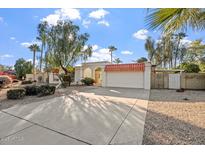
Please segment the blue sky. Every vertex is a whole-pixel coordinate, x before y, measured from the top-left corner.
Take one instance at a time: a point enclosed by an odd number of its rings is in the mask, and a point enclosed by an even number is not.
[[[144,48],[144,43],[147,36],[151,36],[156,39],[158,39],[160,35],[160,32],[147,30],[147,28],[145,25],[145,17],[147,13],[147,9],[59,9],[55,9],[0,9],[0,37],[1,35],[0,44],[0,64],[10,65],[14,65],[16,60],[22,57],[27,60],[32,59],[32,53],[28,50],[27,46],[33,42],[36,42],[37,30],[37,25],[43,20],[47,20],[51,24],[55,24],[58,19],[69,19],[79,26],[82,33],[86,32],[90,34],[90,38],[88,43],[92,45],[94,50],[93,57],[88,60],[93,61],[109,60],[109,56],[107,48],[110,44],[116,46],[118,50],[114,54],[115,58],[120,58],[124,63],[128,63],[139,58],[143,56],[146,58],[147,54]],[[183,42],[189,42],[192,40],[201,38],[202,40],[205,33],[203,32],[198,32],[198,33],[188,30],[187,33],[188,37]]]

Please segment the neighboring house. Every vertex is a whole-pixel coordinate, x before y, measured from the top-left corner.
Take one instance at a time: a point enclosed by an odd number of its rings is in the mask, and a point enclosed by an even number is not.
[[[141,63],[121,64],[111,64],[108,62],[105,61],[101,62],[97,62],[83,63],[82,66],[76,66],[75,69],[75,83],[80,83],[81,79],[87,77],[93,78],[95,80],[96,84],[97,85],[105,87],[118,87],[133,88],[137,88],[150,89],[151,87],[151,64],[149,63]]]

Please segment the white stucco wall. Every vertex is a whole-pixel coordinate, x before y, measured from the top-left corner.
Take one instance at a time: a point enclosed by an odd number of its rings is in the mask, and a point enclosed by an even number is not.
[[[92,78],[93,78],[92,73],[92,72],[91,68],[88,67],[84,69],[84,79],[85,77]]]
[[[151,64],[149,63],[145,63],[144,79],[144,89],[148,89],[147,90],[151,89]]]
[[[54,84],[59,84],[60,82],[60,81],[57,75],[53,73],[49,73],[49,83]]]
[[[75,69],[75,83],[79,82],[82,78],[86,77],[90,77],[94,79],[95,79],[95,71],[97,68],[101,68],[102,70],[102,74],[104,71],[105,64],[106,65],[111,63],[104,61],[100,62],[93,62],[83,63],[82,66],[76,66]]]
[[[82,74],[82,70],[81,69],[83,68],[79,67],[77,68],[76,66],[75,71],[75,83],[80,83],[81,79],[82,79],[82,75],[80,74]]]
[[[35,75],[35,79],[32,77],[34,77],[33,74],[26,74],[26,80],[33,80],[31,81],[36,80],[38,81],[38,79],[41,75],[42,79],[42,82],[46,82],[47,74],[45,73],[38,73]]]

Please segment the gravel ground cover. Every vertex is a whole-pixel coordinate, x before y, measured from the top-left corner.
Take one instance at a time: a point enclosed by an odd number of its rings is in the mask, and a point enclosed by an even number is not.
[[[150,100],[148,105],[148,109],[146,117],[145,127],[144,131],[143,144],[205,144],[205,91],[187,91],[180,93],[173,90],[151,90],[150,96]]]

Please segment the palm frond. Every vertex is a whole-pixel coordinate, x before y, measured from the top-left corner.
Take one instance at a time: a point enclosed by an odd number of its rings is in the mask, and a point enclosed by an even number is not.
[[[163,8],[161,9],[156,9],[150,10],[150,14],[146,17],[145,21],[148,28],[152,30],[156,29],[161,30],[165,33],[169,33],[178,31],[178,30],[182,31],[186,31],[188,27],[190,27],[194,30],[199,30],[204,28],[205,27],[204,25],[205,23],[203,19],[205,19],[205,14],[202,9],[194,8],[189,9],[185,8]]]

